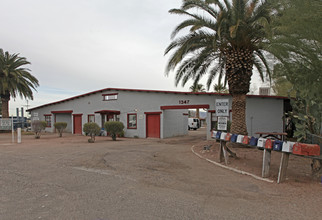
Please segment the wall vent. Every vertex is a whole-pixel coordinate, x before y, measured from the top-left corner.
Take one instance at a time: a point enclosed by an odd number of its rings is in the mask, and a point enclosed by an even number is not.
[[[260,87],[259,90],[259,95],[270,95],[270,87]]]

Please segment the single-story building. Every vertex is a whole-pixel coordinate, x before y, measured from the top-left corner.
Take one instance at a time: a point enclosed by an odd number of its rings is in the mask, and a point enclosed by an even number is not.
[[[175,136],[188,134],[188,109],[202,109],[207,112],[206,125],[207,123],[207,138],[210,138],[212,126],[217,119],[215,108],[215,103],[216,99],[229,99],[229,109],[231,110],[231,97],[229,94],[211,93],[202,92],[200,93],[169,91],[113,88],[106,88],[55,102],[46,104],[29,109],[32,121],[37,120],[42,120],[47,122],[46,132],[55,132],[54,125],[55,122],[67,122],[67,127],[66,131],[75,134],[83,134],[83,125],[88,122],[94,122],[104,129],[104,122],[113,120],[122,122],[125,127],[125,137],[156,138],[165,138]],[[246,121],[249,135],[253,135],[258,131],[283,132],[284,128],[283,116],[285,111],[285,103],[289,101],[286,97],[251,95],[247,95]],[[231,121],[231,111],[229,115]]]

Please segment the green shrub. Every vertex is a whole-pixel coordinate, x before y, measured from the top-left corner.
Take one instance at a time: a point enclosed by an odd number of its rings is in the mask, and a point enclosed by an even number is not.
[[[41,131],[45,129],[47,125],[47,122],[45,121],[36,120],[32,122],[32,130],[33,130],[35,134],[35,138],[38,139],[40,138],[41,132]]]
[[[62,134],[64,130],[67,126],[67,123],[65,122],[57,122],[53,124],[55,125],[54,126],[57,131],[58,131],[59,135],[59,137],[62,137]]]
[[[109,134],[115,142],[117,135],[118,135],[122,134],[124,127],[123,123],[118,121],[108,121],[104,123],[104,127],[107,133],[109,133]]]
[[[95,140],[95,136],[100,134],[100,130],[101,130],[99,126],[94,122],[88,122],[90,123],[85,123],[83,127],[83,131],[88,135],[91,137],[88,141],[88,142],[93,143]]]

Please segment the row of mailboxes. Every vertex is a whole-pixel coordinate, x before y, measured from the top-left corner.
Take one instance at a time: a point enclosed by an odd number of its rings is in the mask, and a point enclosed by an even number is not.
[[[259,138],[241,135],[233,134],[228,133],[219,131],[213,131],[212,136],[212,138],[238,143],[249,145],[272,150],[277,151],[287,152],[300,155],[315,156],[319,156],[320,154],[320,146],[317,144],[306,144],[297,142],[285,141],[263,138],[261,137]]]

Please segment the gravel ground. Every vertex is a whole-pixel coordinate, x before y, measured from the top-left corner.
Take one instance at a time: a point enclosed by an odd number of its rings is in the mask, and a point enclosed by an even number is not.
[[[0,220],[25,219],[89,219],[93,220],[102,219],[110,220],[117,219],[321,219],[322,185],[316,182],[286,182],[285,184],[267,183],[220,168],[197,157],[191,151],[191,146],[206,140],[203,129],[196,131],[191,131],[189,136],[179,137],[161,140],[157,139],[132,139],[122,138],[114,141],[106,137],[98,137],[95,143],[91,144],[87,142],[88,137],[68,135],[60,138],[52,134],[45,134],[37,141],[31,136],[23,136],[22,144],[10,144],[11,138],[10,134],[0,134]]]

